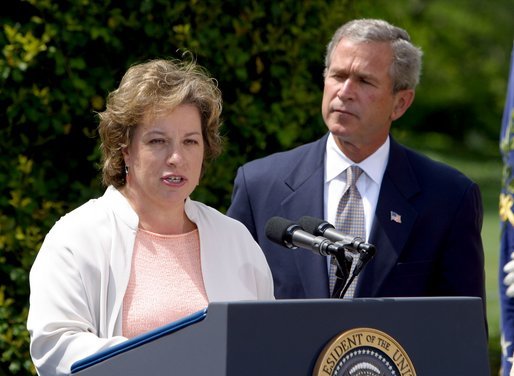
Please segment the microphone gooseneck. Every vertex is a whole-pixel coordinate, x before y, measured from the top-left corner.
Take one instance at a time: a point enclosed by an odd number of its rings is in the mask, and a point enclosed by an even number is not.
[[[291,221],[281,217],[272,217],[266,222],[265,232],[267,239],[291,249],[300,248],[308,249],[318,254],[325,256],[341,252],[342,246],[331,241],[322,236],[316,236],[303,230],[301,226]]]
[[[363,251],[367,251],[371,248],[375,248],[372,244],[366,243],[361,237],[353,237],[343,234],[337,230],[336,230],[334,226],[328,222],[311,216],[303,216],[298,221],[299,225],[306,231],[315,235],[324,237],[336,243],[341,244],[347,249],[360,252]]]

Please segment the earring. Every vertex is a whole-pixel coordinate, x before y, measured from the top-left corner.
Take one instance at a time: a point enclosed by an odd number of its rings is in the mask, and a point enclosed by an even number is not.
[[[128,175],[129,173],[129,167],[127,166],[125,166],[125,174]]]

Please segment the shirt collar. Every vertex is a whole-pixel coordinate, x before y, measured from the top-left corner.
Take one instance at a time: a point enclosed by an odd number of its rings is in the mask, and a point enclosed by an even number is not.
[[[336,143],[332,134],[327,139],[326,150],[325,173],[325,184],[338,176],[350,166],[355,164],[340,150]],[[390,147],[390,140],[388,136],[386,140],[374,153],[364,160],[357,164],[366,174],[371,179],[380,186],[384,174],[388,159]]]

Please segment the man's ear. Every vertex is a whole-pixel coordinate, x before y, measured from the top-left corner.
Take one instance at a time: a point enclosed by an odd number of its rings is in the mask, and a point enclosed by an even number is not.
[[[391,114],[391,120],[394,121],[398,119],[405,113],[412,103],[414,99],[415,95],[415,91],[412,89],[404,89],[406,90],[401,90],[394,94],[394,103],[393,110]]]

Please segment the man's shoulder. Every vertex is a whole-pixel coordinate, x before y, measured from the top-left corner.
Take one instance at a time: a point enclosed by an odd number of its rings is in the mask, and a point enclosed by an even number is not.
[[[422,176],[434,182],[436,181],[445,182],[451,181],[455,183],[460,182],[465,185],[473,184],[472,180],[461,171],[445,162],[438,160],[435,156],[431,156],[421,152],[412,149],[401,144],[401,147],[408,159],[410,164],[418,177]]]
[[[275,170],[279,170],[284,167],[297,162],[304,158],[308,158],[312,160],[312,158],[323,158],[325,149],[326,139],[326,135],[318,140],[295,147],[289,150],[277,152],[271,154],[248,162],[243,165],[244,170],[261,170],[266,168]]]

